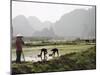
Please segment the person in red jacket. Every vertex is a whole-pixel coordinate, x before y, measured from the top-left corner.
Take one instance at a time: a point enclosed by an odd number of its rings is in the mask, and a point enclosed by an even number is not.
[[[20,34],[19,33],[16,37],[16,63],[21,63],[21,57],[22,49],[22,45],[24,45],[24,41],[22,40],[23,36]]]

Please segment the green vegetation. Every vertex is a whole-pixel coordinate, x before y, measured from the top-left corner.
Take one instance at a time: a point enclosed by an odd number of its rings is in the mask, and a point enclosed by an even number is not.
[[[29,38],[25,39],[24,37],[25,42],[25,46],[24,47],[28,48],[33,47],[37,47],[46,46],[50,46],[54,45],[52,46],[61,45],[76,45],[83,44],[87,45],[85,44],[90,45],[95,43],[94,39],[89,41],[90,40],[86,40],[78,39],[72,41],[64,40],[57,40],[59,41],[55,40],[51,41],[53,40],[49,40],[49,38],[44,38],[46,37],[41,38],[40,36],[40,38],[38,37],[36,38],[30,38],[32,39]],[[15,41],[14,43],[15,38],[12,43],[12,47],[14,50],[15,46]],[[88,42],[87,43],[87,41],[88,41]]]
[[[60,56],[60,57],[55,58],[48,61],[43,61],[33,62],[35,63],[31,62],[22,62],[21,64],[17,64],[13,62],[12,63],[12,74],[18,74],[31,73],[35,73],[48,72],[52,72],[63,71],[67,71],[80,70],[84,70],[95,69],[96,67],[96,48],[95,46],[93,47],[86,49],[88,50],[78,52],[74,52]]]

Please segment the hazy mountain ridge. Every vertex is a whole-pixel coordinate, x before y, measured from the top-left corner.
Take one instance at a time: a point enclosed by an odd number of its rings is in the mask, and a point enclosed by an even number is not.
[[[31,16],[27,18],[23,15],[19,15],[17,16],[13,19],[12,23],[13,27],[12,25],[13,29],[12,27],[13,31],[13,36],[15,36],[19,33],[20,33],[24,36],[29,36],[42,37],[55,37],[56,36],[54,32],[52,27],[51,26],[52,23],[48,21],[42,23],[37,17],[33,16]],[[48,25],[48,28],[46,28],[42,25]]]
[[[20,33],[21,34],[25,36],[32,36],[33,31],[34,31],[30,24],[29,23],[26,17],[22,15],[20,15],[16,16],[12,21],[13,29],[13,36],[15,36]]]
[[[73,10],[72,12],[71,12],[63,15],[60,20],[55,23],[55,25],[54,30],[56,34],[56,32],[60,34],[57,35],[62,36],[69,37],[73,36],[77,38],[78,37],[83,38],[87,38],[91,37],[94,38],[95,36],[95,13],[93,8],[91,9],[86,10],[80,9]]]
[[[33,36],[38,37],[56,37],[56,36],[52,27],[48,28],[50,29],[46,28],[42,29],[44,30],[39,31],[35,31],[33,35]]]
[[[13,34],[19,33],[17,32],[24,34],[22,35],[31,36],[29,35],[34,36],[40,37],[38,36],[50,37],[63,36],[67,38],[69,37],[78,38],[76,37],[84,38],[88,38],[90,37],[95,38],[95,10],[94,12],[95,8],[92,8],[87,10],[83,9],[78,9],[74,10],[69,13],[64,14],[57,22],[53,23],[49,22],[50,21],[42,22],[36,17],[35,16],[31,16],[27,18],[24,16],[23,15],[24,19],[25,20],[21,20],[20,14],[18,18],[18,16],[13,19]],[[47,25],[47,26],[45,29],[45,25]],[[20,25],[21,23],[22,25],[22,26]]]

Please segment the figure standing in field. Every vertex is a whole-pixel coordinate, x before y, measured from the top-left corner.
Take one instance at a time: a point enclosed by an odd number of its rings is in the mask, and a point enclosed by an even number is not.
[[[57,48],[55,48],[51,50],[52,52],[52,56],[55,57],[56,52],[58,57],[59,56],[59,52]]]
[[[20,34],[19,33],[16,37],[16,63],[21,63],[21,59],[22,49],[22,45],[24,45],[24,41],[22,40],[23,36]]]
[[[42,54],[44,55],[44,60],[47,60],[47,53],[48,53],[46,48],[42,48],[41,51],[40,55],[37,56],[42,58],[40,59],[43,60],[42,57],[43,57]]]

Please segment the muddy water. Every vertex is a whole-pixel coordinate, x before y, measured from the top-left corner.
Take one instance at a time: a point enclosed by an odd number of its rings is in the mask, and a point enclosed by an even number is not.
[[[40,57],[32,56],[25,56],[25,62],[26,61],[33,61],[34,62],[41,61],[41,58]],[[12,61],[15,61],[17,59],[14,57],[13,56]],[[52,57],[47,57],[47,61],[48,60],[52,59]],[[24,61],[24,58],[22,57],[21,56],[21,61]]]
[[[33,61],[34,62],[41,61],[41,58],[37,56],[39,55],[41,51],[39,47],[39,49],[37,48],[38,49],[30,48],[25,48],[23,49],[24,51],[23,52],[25,57],[25,61]],[[16,59],[16,54],[15,50],[16,52],[15,48],[12,52],[12,61],[15,61]],[[53,53],[50,51],[50,50],[49,48],[47,56],[47,60],[54,58],[53,57],[48,55]],[[21,61],[24,61],[23,55],[21,55]],[[44,58],[43,54],[42,57],[43,58]]]
[[[33,61],[34,62],[41,61],[41,58],[37,56],[40,54],[42,48],[47,48],[48,49],[47,60],[51,59],[53,58],[48,55],[53,53],[51,51],[49,51],[55,47],[53,46],[43,46],[41,47],[35,47],[27,48],[23,48],[23,50],[26,62],[27,61]],[[87,50],[89,48],[95,46],[93,45],[58,45],[60,46],[56,46],[59,50],[60,55],[63,55],[67,53],[76,52]],[[12,50],[12,61],[16,60],[16,52],[15,51],[17,50],[13,49]],[[23,56],[21,56],[21,60],[23,61]]]

